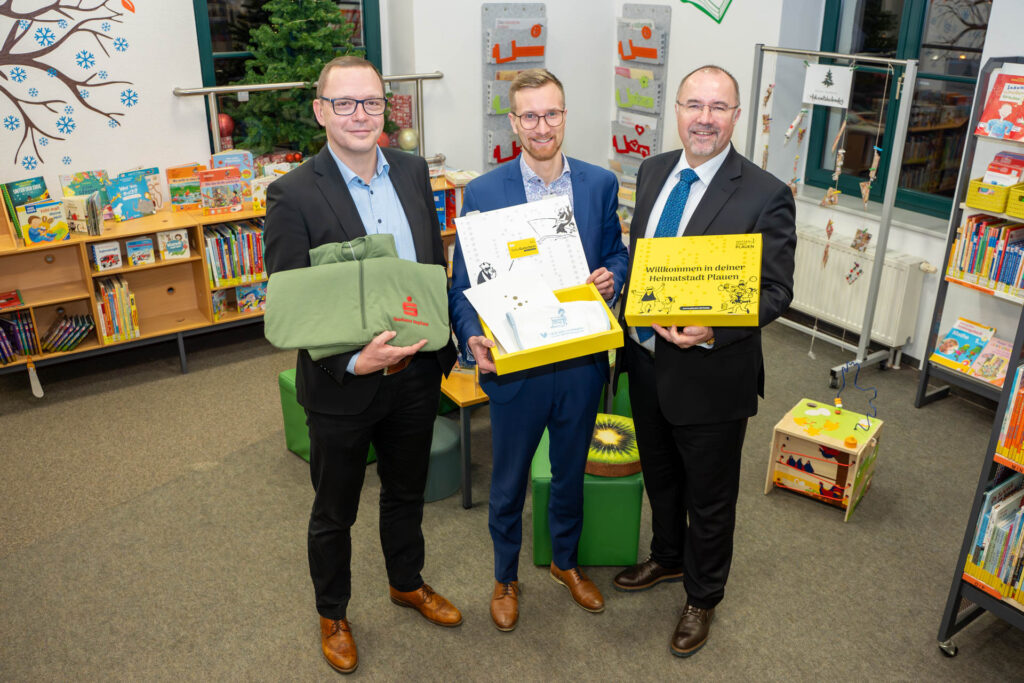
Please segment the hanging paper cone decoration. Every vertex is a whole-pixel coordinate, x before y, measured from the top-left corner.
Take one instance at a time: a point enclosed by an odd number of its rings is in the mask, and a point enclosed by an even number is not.
[[[823,251],[822,262],[822,268],[826,267],[829,259],[829,255],[830,245],[826,244]]]
[[[835,205],[838,203],[838,197],[841,193],[840,190],[833,188],[828,188],[825,195],[819,205],[825,207]]]
[[[838,181],[841,173],[844,161],[845,155],[845,149],[839,149],[836,156],[835,167],[832,177],[833,181]]]
[[[797,133],[797,137],[798,143],[802,143],[802,141],[804,137],[806,132],[806,128],[800,128]]]
[[[830,218],[826,223],[825,231],[828,239],[830,240],[834,230],[834,226],[833,222]]]
[[[772,83],[767,86],[767,89],[763,99],[763,107],[767,106],[768,102],[771,97],[775,85],[776,84]]]
[[[770,118],[769,114],[762,114],[762,133],[770,133]]]
[[[835,153],[839,144],[840,140],[845,132],[847,124],[845,118],[840,128],[835,137],[831,146],[831,152]]]
[[[785,137],[785,142],[784,144],[789,142],[794,133],[797,129],[808,111],[806,108],[801,108],[800,111],[788,128]]]
[[[870,181],[862,181],[859,185],[862,198],[865,209],[868,205],[871,188],[872,185]]]

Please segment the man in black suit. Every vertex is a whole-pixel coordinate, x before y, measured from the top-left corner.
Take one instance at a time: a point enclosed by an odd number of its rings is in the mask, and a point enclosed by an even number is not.
[[[454,365],[455,351],[451,342],[439,352],[419,352],[426,340],[402,348],[387,344],[396,334],[386,330],[357,352],[334,355],[315,362],[304,349],[297,354],[296,398],[306,411],[310,438],[310,472],[315,494],[308,531],[308,554],[321,628],[322,650],[330,665],[345,674],[354,670],[359,662],[346,613],[351,591],[351,527],[356,518],[369,444],[375,446],[381,483],[380,532],[392,602],[419,610],[428,620],[443,626],[458,626],[462,620],[460,611],[423,582],[424,546],[421,525],[432,432],[440,395],[440,379]],[[371,63],[359,57],[337,57],[321,71],[313,107],[318,122],[325,127],[328,142],[314,158],[269,185],[265,236],[267,273],[310,266],[309,250],[322,244],[347,241],[371,233],[393,233],[399,257],[442,266],[445,261],[426,163],[422,158],[378,147],[386,104],[382,77]]]
[[[693,655],[707,640],[715,606],[721,601],[731,562],[742,446],[748,417],[756,414],[758,394],[763,396],[764,374],[759,327],[629,328],[623,364],[630,377],[629,391],[643,473],[652,510],[653,535],[650,558],[617,574],[613,585],[623,591],[641,591],[663,581],[684,581],[688,600],[670,643],[672,653],[682,657]],[[746,233],[759,233],[763,239],[759,326],[767,325],[787,308],[792,298],[795,241],[795,205],[788,186],[739,155],[729,141],[739,113],[739,88],[734,78],[720,67],[705,66],[684,77],[677,93],[675,109],[683,149],[645,159],[638,172],[636,205],[630,232],[631,255],[639,238]]]

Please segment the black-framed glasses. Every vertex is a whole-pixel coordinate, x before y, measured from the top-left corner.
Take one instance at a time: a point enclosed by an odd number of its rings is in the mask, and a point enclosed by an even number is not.
[[[515,114],[513,111],[512,115],[518,118],[521,126],[525,129],[530,130],[536,128],[540,120],[544,119],[550,127],[556,127],[561,125],[564,119],[565,109],[561,110],[551,110],[544,114],[539,115],[533,112],[527,112],[523,114]]]
[[[388,100],[386,97],[361,99],[357,99],[345,97],[337,98],[329,98],[321,96],[318,98],[329,103],[336,115],[345,116],[349,116],[355,113],[357,106],[361,104],[365,113],[370,116],[378,116],[384,114]]]
[[[713,116],[722,117],[731,111],[737,109],[740,105],[730,106],[723,103],[703,104],[695,101],[679,102],[677,99],[676,104],[681,107],[687,113],[691,115],[698,116],[702,114],[706,107]]]

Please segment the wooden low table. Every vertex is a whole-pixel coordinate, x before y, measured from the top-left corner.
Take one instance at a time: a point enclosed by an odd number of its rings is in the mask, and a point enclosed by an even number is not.
[[[462,481],[463,506],[466,510],[472,507],[472,500],[470,466],[471,461],[470,440],[470,416],[473,408],[489,401],[488,397],[481,388],[478,382],[476,373],[457,370],[453,370],[448,376],[442,379],[441,392],[459,407],[459,417],[461,433]]]

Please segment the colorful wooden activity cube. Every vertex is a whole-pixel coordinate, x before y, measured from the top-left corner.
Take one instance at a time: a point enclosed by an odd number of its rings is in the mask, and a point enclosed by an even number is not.
[[[778,487],[808,496],[845,510],[844,522],[848,520],[870,485],[876,462],[882,421],[825,403],[804,398],[775,425],[765,486],[765,494]]]

